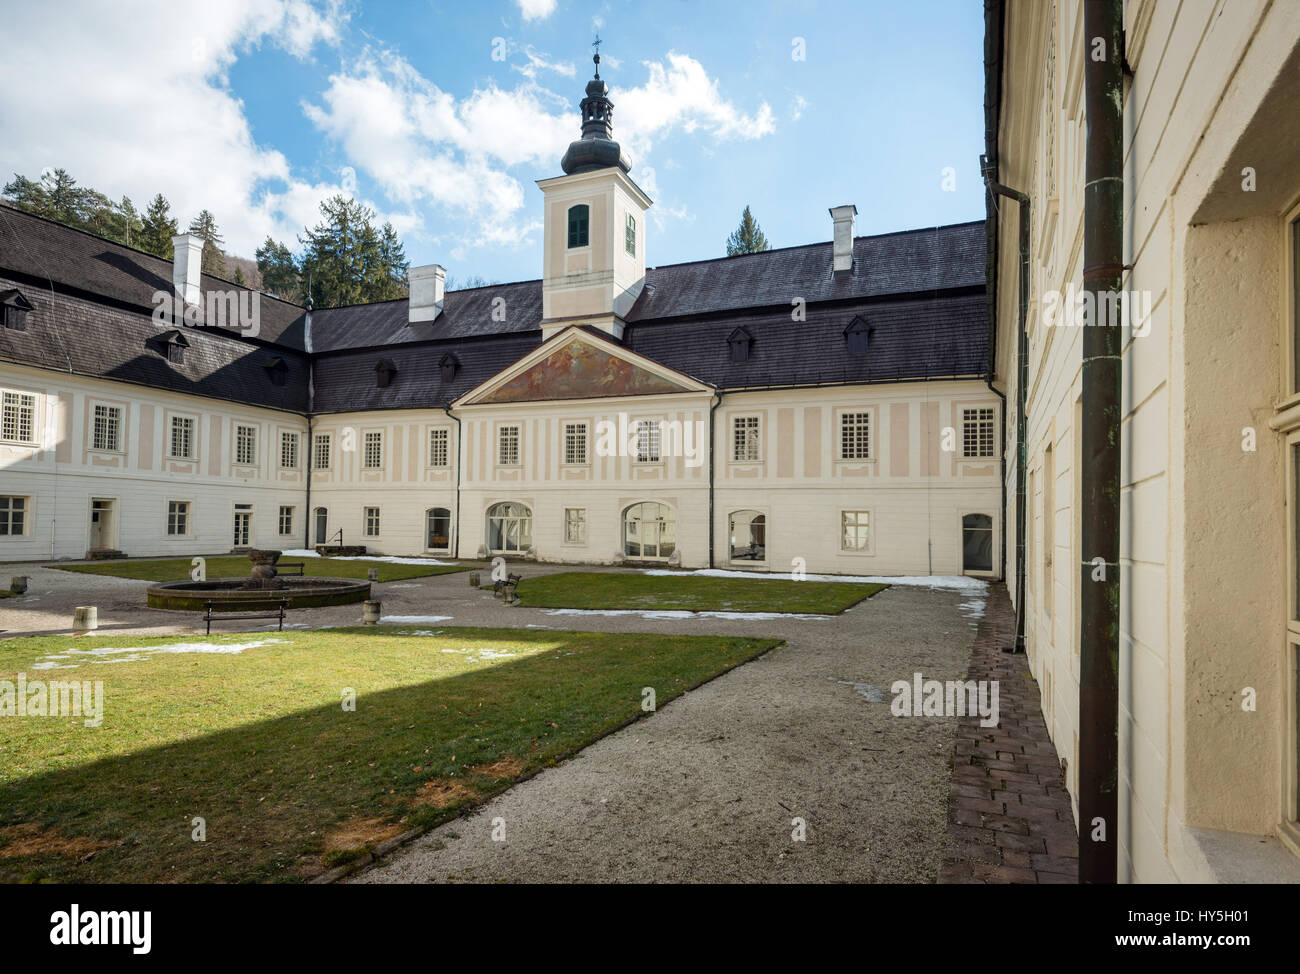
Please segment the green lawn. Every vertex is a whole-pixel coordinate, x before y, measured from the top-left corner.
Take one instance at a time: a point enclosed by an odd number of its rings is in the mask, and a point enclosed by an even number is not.
[[[306,575],[366,579],[369,567],[379,568],[379,581],[384,582],[464,571],[471,566],[461,565],[442,566],[402,564],[369,560],[345,561],[327,558],[295,558],[291,556],[281,559],[287,563],[304,562]],[[69,571],[153,581],[172,581],[189,579],[191,570],[191,558],[108,561],[83,564],[53,564],[46,567]],[[252,564],[246,556],[206,557],[206,574],[209,579],[249,577]]]
[[[406,626],[198,637],[33,637],[0,641],[0,681],[35,680],[103,680],[103,724],[86,728],[82,716],[0,718],[0,880],[84,882],[301,881],[401,831],[446,820],[642,715],[642,688],[654,687],[658,705],[780,643],[774,640]],[[116,658],[88,653],[95,649],[262,643],[235,653],[118,654]],[[191,839],[196,815],[206,821],[206,842]],[[355,711],[340,706],[345,687],[355,689]],[[72,653],[52,660],[62,668],[33,668],[44,656]]]
[[[522,605],[543,608],[773,612],[836,614],[887,587],[883,584],[798,581],[784,578],[749,579],[690,575],[656,575],[573,572],[524,578],[516,588]]]

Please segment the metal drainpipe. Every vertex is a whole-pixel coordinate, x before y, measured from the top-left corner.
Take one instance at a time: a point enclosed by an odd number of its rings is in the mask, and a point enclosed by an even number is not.
[[[709,498],[708,502],[709,554],[709,569],[715,568],[715,533],[714,529],[715,515],[715,506],[714,495],[716,442],[715,419],[715,411],[721,403],[725,393],[721,391],[715,392],[716,400],[710,407],[709,422]]]
[[[1077,772],[1080,834],[1080,883],[1114,883],[1117,879],[1118,772],[1118,702],[1120,571],[1119,563],[1122,336],[1118,321],[1093,319],[1082,331],[1081,505],[1079,751]],[[1118,310],[1118,303],[1098,300],[1105,294],[1117,298],[1123,275],[1123,41],[1121,0],[1084,0],[1084,35],[1087,45],[1084,75],[1086,117],[1084,211],[1084,288],[1097,315],[1106,307]]]
[[[1015,596],[1016,621],[1014,639],[1009,652],[1024,653],[1026,567],[1026,545],[1025,541],[1027,506],[1026,493],[1027,448],[1026,443],[1026,390],[1028,382],[1028,345],[1026,329],[1029,283],[1031,204],[1027,195],[995,181],[995,174],[984,159],[985,184],[991,193],[1015,200],[1018,204],[1020,265],[1019,278],[1017,336],[1016,425],[1017,452],[1016,461],[1016,563]]]
[[[311,495],[313,456],[313,416],[308,412],[307,417],[307,437],[303,454],[303,459],[306,466],[306,484],[304,549],[312,549],[311,534],[313,527],[313,518],[311,506]]]
[[[461,439],[462,426],[460,419],[452,413],[449,404],[443,404],[442,408],[449,418],[453,419],[457,425],[456,454],[455,504],[454,541],[452,558],[459,558],[459,544],[460,540],[459,533],[461,502],[460,492],[461,488],[461,452],[462,448]]]

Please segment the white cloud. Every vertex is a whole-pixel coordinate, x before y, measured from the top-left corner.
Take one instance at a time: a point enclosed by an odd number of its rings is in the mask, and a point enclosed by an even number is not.
[[[525,21],[529,21],[548,18],[556,10],[557,0],[516,0]]]
[[[808,105],[807,99],[800,95],[796,95],[790,117],[792,122],[797,122],[799,121]]]
[[[314,223],[316,203],[338,187],[308,184],[294,178],[284,154],[255,141],[240,100],[228,87],[224,73],[243,50],[263,42],[304,58],[319,45],[337,43],[347,16],[336,2],[316,6],[301,0],[238,0],[217,4],[194,0],[164,3],[123,16],[119,6],[86,0],[58,5],[18,4],[5,11],[8,34],[24,41],[9,46],[0,64],[0,172],[32,174],[47,166],[59,166],[112,197],[131,196],[140,210],[157,191],[166,195],[183,224],[205,206],[215,213],[231,252],[248,256],[267,234],[291,240],[308,210]]]

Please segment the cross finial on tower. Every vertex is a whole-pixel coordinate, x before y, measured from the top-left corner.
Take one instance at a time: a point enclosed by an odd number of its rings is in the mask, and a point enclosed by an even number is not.
[[[599,47],[602,42],[597,31],[593,43],[594,55],[593,60],[596,66],[596,71],[595,76],[599,78],[599,64],[600,62]]]

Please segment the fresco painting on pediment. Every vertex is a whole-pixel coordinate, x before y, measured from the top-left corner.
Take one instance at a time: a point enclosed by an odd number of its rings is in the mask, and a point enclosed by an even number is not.
[[[569,342],[483,398],[480,402],[510,402],[645,395],[684,392],[685,388],[576,338]]]

